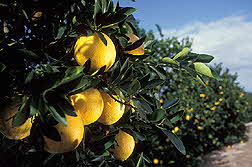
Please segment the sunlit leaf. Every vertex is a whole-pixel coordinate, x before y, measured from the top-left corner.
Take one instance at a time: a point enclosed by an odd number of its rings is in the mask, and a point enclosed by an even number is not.
[[[189,48],[185,47],[187,48],[185,48],[174,57],[173,60],[175,60],[179,58],[187,56],[189,52]]]

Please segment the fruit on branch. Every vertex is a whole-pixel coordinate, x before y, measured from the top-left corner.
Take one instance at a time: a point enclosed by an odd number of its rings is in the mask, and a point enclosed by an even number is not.
[[[71,100],[74,107],[77,112],[79,112],[82,119],[84,125],[88,125],[98,120],[102,113],[104,106],[103,100],[101,95],[99,91],[96,89],[91,88],[85,91],[71,96]]]
[[[128,159],[133,152],[135,146],[135,142],[133,137],[127,133],[121,130],[119,130],[119,132],[116,136],[115,138],[117,143],[114,150],[112,150],[114,157],[119,160],[123,161]]]
[[[32,125],[32,120],[33,119],[29,118],[25,121],[25,123],[18,127],[13,127],[12,124],[15,116],[18,112],[18,111],[20,104],[16,103],[2,107],[4,108],[0,109],[0,132],[7,137],[7,138],[16,140],[20,140],[29,136]]]
[[[117,96],[113,95],[113,98],[107,93],[101,90],[100,92],[103,99],[104,104],[104,108],[101,116],[98,121],[104,124],[105,125],[111,125],[115,123],[123,116],[125,109],[125,105],[115,100],[116,99],[118,99],[119,100]],[[120,101],[122,101],[121,99]]]
[[[116,56],[116,51],[114,43],[112,41],[106,34],[102,33],[107,42],[107,47],[100,38],[97,33],[92,34],[94,35],[86,36],[81,36],[76,42],[74,49],[74,56],[78,64],[82,66],[89,59],[91,60],[91,64],[90,71],[93,72],[97,70],[106,65],[106,67],[105,71],[109,71],[107,70],[114,64]]]
[[[61,141],[56,141],[44,136],[44,148],[47,152],[54,153],[61,153],[73,151],[74,149],[78,147],[82,140],[84,135],[84,127],[80,113],[77,112],[77,117],[70,116],[66,115],[67,125],[68,126],[66,126],[61,123],[59,123],[55,126],[54,126],[58,131],[60,135],[61,139]]]

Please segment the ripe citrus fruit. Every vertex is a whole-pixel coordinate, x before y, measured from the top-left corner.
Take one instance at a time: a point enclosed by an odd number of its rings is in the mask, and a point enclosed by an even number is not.
[[[67,125],[67,126],[64,125],[60,123],[58,123],[55,127],[58,131],[61,137],[61,141],[56,141],[44,136],[44,148],[47,152],[54,153],[60,153],[69,152],[73,150],[78,147],[78,146],[82,140],[84,135],[84,126],[80,115],[77,111],[77,117],[70,116],[66,115]]]
[[[128,159],[129,157],[133,152],[135,146],[135,142],[133,137],[127,133],[121,130],[119,130],[119,132],[116,136],[115,138],[117,143],[114,150],[112,150],[114,154],[113,154],[116,159],[123,161]]]
[[[106,34],[102,33],[107,41],[107,46],[104,44],[97,34],[97,33],[92,34],[94,35],[86,36],[81,36],[76,42],[74,49],[74,55],[76,60],[79,65],[84,65],[86,61],[90,58],[91,62],[91,66],[90,71],[94,72],[105,65],[106,65],[106,67],[105,71],[106,71],[114,64],[116,56],[116,51],[114,43],[112,41]]]
[[[141,46],[133,50],[129,51],[124,51],[124,53],[126,53],[134,55],[144,55],[144,47],[142,44]],[[129,42],[133,42],[132,43],[140,39],[135,35],[133,34],[125,34],[126,36],[130,38]]]
[[[32,122],[31,118],[28,118],[25,123],[18,127],[15,127],[15,129],[12,125],[13,120],[15,116],[18,111],[19,105],[17,104],[11,104],[13,105],[8,105],[4,107],[0,110],[0,132],[8,138],[10,139],[19,140],[24,138],[30,135],[30,131],[32,126]]]
[[[102,113],[104,106],[103,100],[101,95],[99,91],[96,89],[91,88],[83,92],[71,96],[71,100],[74,107],[77,112],[79,112],[82,119],[84,125],[88,125],[98,120]]]
[[[104,108],[101,116],[98,121],[106,125],[110,125],[115,123],[123,116],[125,108],[125,105],[122,104],[113,99],[110,95],[103,91],[100,91],[101,95],[103,99],[104,104]],[[117,96],[113,95],[114,98],[117,98]]]

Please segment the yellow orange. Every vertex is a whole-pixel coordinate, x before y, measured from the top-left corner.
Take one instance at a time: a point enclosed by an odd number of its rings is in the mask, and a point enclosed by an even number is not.
[[[19,140],[24,138],[30,135],[30,131],[32,126],[32,119],[30,118],[27,119],[25,123],[18,127],[13,127],[12,124],[13,121],[15,116],[18,111],[19,105],[17,104],[11,104],[13,105],[8,105],[4,107],[0,110],[0,132],[8,138],[10,139]]]
[[[61,153],[73,151],[74,149],[78,147],[82,140],[84,135],[84,126],[82,120],[82,119],[79,113],[77,113],[77,117],[70,116],[66,115],[67,125],[68,126],[63,125],[62,123],[58,123],[55,127],[58,131],[61,137],[61,141],[56,141],[44,136],[44,148],[47,152],[54,153]]]
[[[71,96],[71,100],[74,107],[77,112],[79,112],[82,119],[84,125],[88,125],[98,120],[102,113],[104,106],[103,100],[101,95],[99,91],[96,89],[91,88],[87,90],[85,90],[85,91]]]
[[[90,71],[93,72],[99,69],[105,65],[106,65],[106,67],[105,71],[106,71],[114,64],[116,56],[116,51],[114,43],[112,41],[106,34],[102,33],[105,38],[107,42],[107,46],[105,45],[99,37],[97,33],[92,34],[94,35],[86,36],[80,36],[76,42],[74,49],[74,56],[78,64],[82,66],[89,59],[91,60],[91,64]]]
[[[117,143],[114,150],[112,150],[114,157],[119,160],[123,161],[128,159],[133,152],[135,146],[135,142],[133,137],[127,133],[121,130],[119,130],[119,132],[116,136],[115,138]]]
[[[103,91],[100,91],[102,98],[103,98],[104,106],[102,113],[98,121],[104,124],[105,125],[110,125],[115,123],[123,116],[125,109],[125,105],[122,104],[115,100],[119,98],[113,94],[114,99],[107,93]]]

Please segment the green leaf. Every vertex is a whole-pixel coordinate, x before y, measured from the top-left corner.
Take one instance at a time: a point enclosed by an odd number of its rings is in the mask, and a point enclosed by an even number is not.
[[[106,28],[111,27],[118,24],[127,19],[128,16],[127,15],[117,14],[108,18],[110,19],[105,23],[102,25],[102,28]]]
[[[158,41],[154,40],[148,40],[148,41],[144,43],[144,48],[147,48],[148,47],[152,49],[152,46]]]
[[[220,81],[223,81],[223,78],[220,77],[217,72],[212,69],[211,70],[212,74],[214,78]]]
[[[76,17],[75,15],[72,20],[72,23],[75,24],[77,22]]]
[[[0,72],[3,72],[5,70],[6,66],[2,63],[0,63]]]
[[[202,77],[199,75],[196,76],[196,80],[197,80],[203,85],[206,87],[207,87],[207,86],[204,81]]]
[[[137,92],[140,90],[141,86],[140,82],[136,79],[129,85],[128,94],[130,94],[128,95],[133,94]]]
[[[200,62],[196,62],[194,63],[193,63],[195,71],[201,74],[214,78],[214,77],[211,70],[206,64]]]
[[[85,6],[86,4],[85,0],[81,0],[82,5]]]
[[[134,25],[130,22],[126,21],[126,23],[130,28],[133,33],[134,34],[138,36],[138,32]]]
[[[116,3],[114,10],[114,12],[118,10],[120,7],[119,0],[117,0]]]
[[[198,56],[195,61],[196,62],[209,63],[214,59],[214,57],[210,55],[204,54],[198,54]]]
[[[22,9],[22,11],[24,15],[27,20],[29,19],[27,14],[25,10]]]
[[[107,9],[107,7],[108,1],[106,0],[101,0],[102,8],[102,13],[106,13]]]
[[[96,32],[99,37],[105,45],[106,47],[107,45],[107,41],[103,34],[100,32]]]
[[[84,67],[82,66],[72,66],[74,67],[69,67],[65,72],[64,80],[67,80],[79,74],[83,71]]]
[[[179,62],[178,62],[174,60],[169,57],[164,57],[163,59],[162,57],[162,62],[172,64],[180,66],[178,65],[180,65]]]
[[[111,1],[109,0],[107,7],[107,12],[113,13],[114,7],[113,1]]]
[[[150,73],[147,73],[146,75],[139,80],[142,88],[143,88],[148,84],[150,77]]]
[[[59,69],[61,67],[57,66],[53,66],[49,64],[41,64],[41,69],[42,67],[44,71],[48,73],[55,73],[60,72]]]
[[[124,37],[118,37],[119,42],[123,49],[124,48],[127,46],[128,42],[126,38]]]
[[[34,70],[33,70],[29,72],[26,78],[24,83],[26,84],[30,83],[33,78],[34,74],[35,74]]]
[[[174,57],[173,60],[175,60],[181,57],[183,57],[187,56],[189,52],[189,48],[185,47],[187,48],[185,48]]]
[[[150,68],[158,74],[159,78],[165,80],[166,78],[166,74],[165,76],[166,72],[166,71],[161,68],[156,67],[152,66],[149,66]]]
[[[102,12],[102,4],[101,0],[95,0],[94,8],[94,12],[93,17],[95,19],[97,14]]]
[[[65,124],[63,125],[67,126],[67,123],[65,115],[63,112],[57,112],[55,108],[52,106],[47,106],[48,109],[51,113],[55,120],[56,120],[60,123]]]
[[[144,42],[146,37],[144,37],[140,39],[131,44],[124,49],[126,51],[130,51],[135,49],[141,46],[141,44],[142,46]]]
[[[157,24],[154,25],[156,26],[161,37],[164,37],[164,35],[163,35],[161,27]]]
[[[90,70],[91,64],[91,59],[89,58],[85,63],[83,66],[83,70],[84,72],[88,72]]]
[[[76,117],[77,115],[75,110],[71,103],[67,99],[67,97],[64,97],[64,94],[63,97],[61,95],[61,99],[59,103],[55,105],[57,106],[56,108],[60,110],[65,114],[71,116]]]
[[[186,151],[182,141],[180,140],[176,134],[170,132],[164,128],[158,127],[159,128],[162,130],[165,135],[167,135],[167,136],[178,150],[184,155],[186,155]]]
[[[130,15],[136,11],[138,9],[131,7],[122,7],[124,8],[120,8],[117,12],[117,13],[129,16]]]
[[[40,110],[42,110],[41,106],[43,105],[41,104],[42,102],[40,98],[36,96],[33,97],[31,97],[30,110],[30,115],[32,116],[37,114],[37,112],[38,114]]]
[[[155,79],[150,81],[149,81],[145,87],[143,88],[146,89],[151,89],[156,87],[157,86],[161,85],[166,81],[159,79]]]
[[[94,79],[88,77],[84,77],[75,85],[71,85],[73,86],[72,88],[68,93],[71,95],[79,93],[84,91],[90,88],[94,87],[100,83],[100,80]]]
[[[135,103],[135,101],[133,101],[135,105],[136,104],[137,108],[139,108],[139,107],[143,109],[143,110],[149,112],[150,113],[154,112],[153,111],[149,104],[143,100],[142,99],[138,99],[138,101],[139,103]],[[140,104],[140,106],[138,105],[137,104]]]
[[[120,73],[123,73],[127,68],[129,64],[129,58],[127,58],[122,66],[120,70]]]
[[[25,56],[27,58],[32,59],[36,59],[36,60],[40,58],[37,54],[33,52],[26,49],[18,49],[18,52]]]
[[[137,139],[141,141],[145,141],[146,139],[146,138],[143,134],[133,131]]]
[[[156,110],[152,113],[151,113],[150,117],[149,117],[152,122],[158,122],[166,117],[166,112],[164,111],[165,110],[160,109]]]
[[[68,29],[64,26],[63,26],[59,28],[58,31],[56,38],[55,37],[56,40],[61,38],[65,32],[66,29]]]
[[[182,117],[185,111],[181,110],[182,111],[179,111],[175,113],[168,117],[171,118],[170,121],[172,123],[173,123],[177,122],[180,118],[181,117]]]
[[[27,99],[25,103],[23,103],[19,109],[19,110],[15,116],[14,121],[13,119],[12,126],[14,127],[18,127],[25,123],[28,118],[29,118],[30,114],[29,106],[30,104],[31,99]]]
[[[178,104],[180,100],[176,98],[173,99],[165,102],[163,106],[164,109],[168,109]]]
[[[104,144],[104,149],[107,150],[112,146],[118,144],[114,141],[116,140],[110,140]]]
[[[136,167],[145,167],[143,156],[143,151],[140,155],[140,156],[137,163]]]
[[[105,72],[106,66],[105,64],[104,66],[103,66],[92,73],[91,76],[98,75],[99,75]]]

